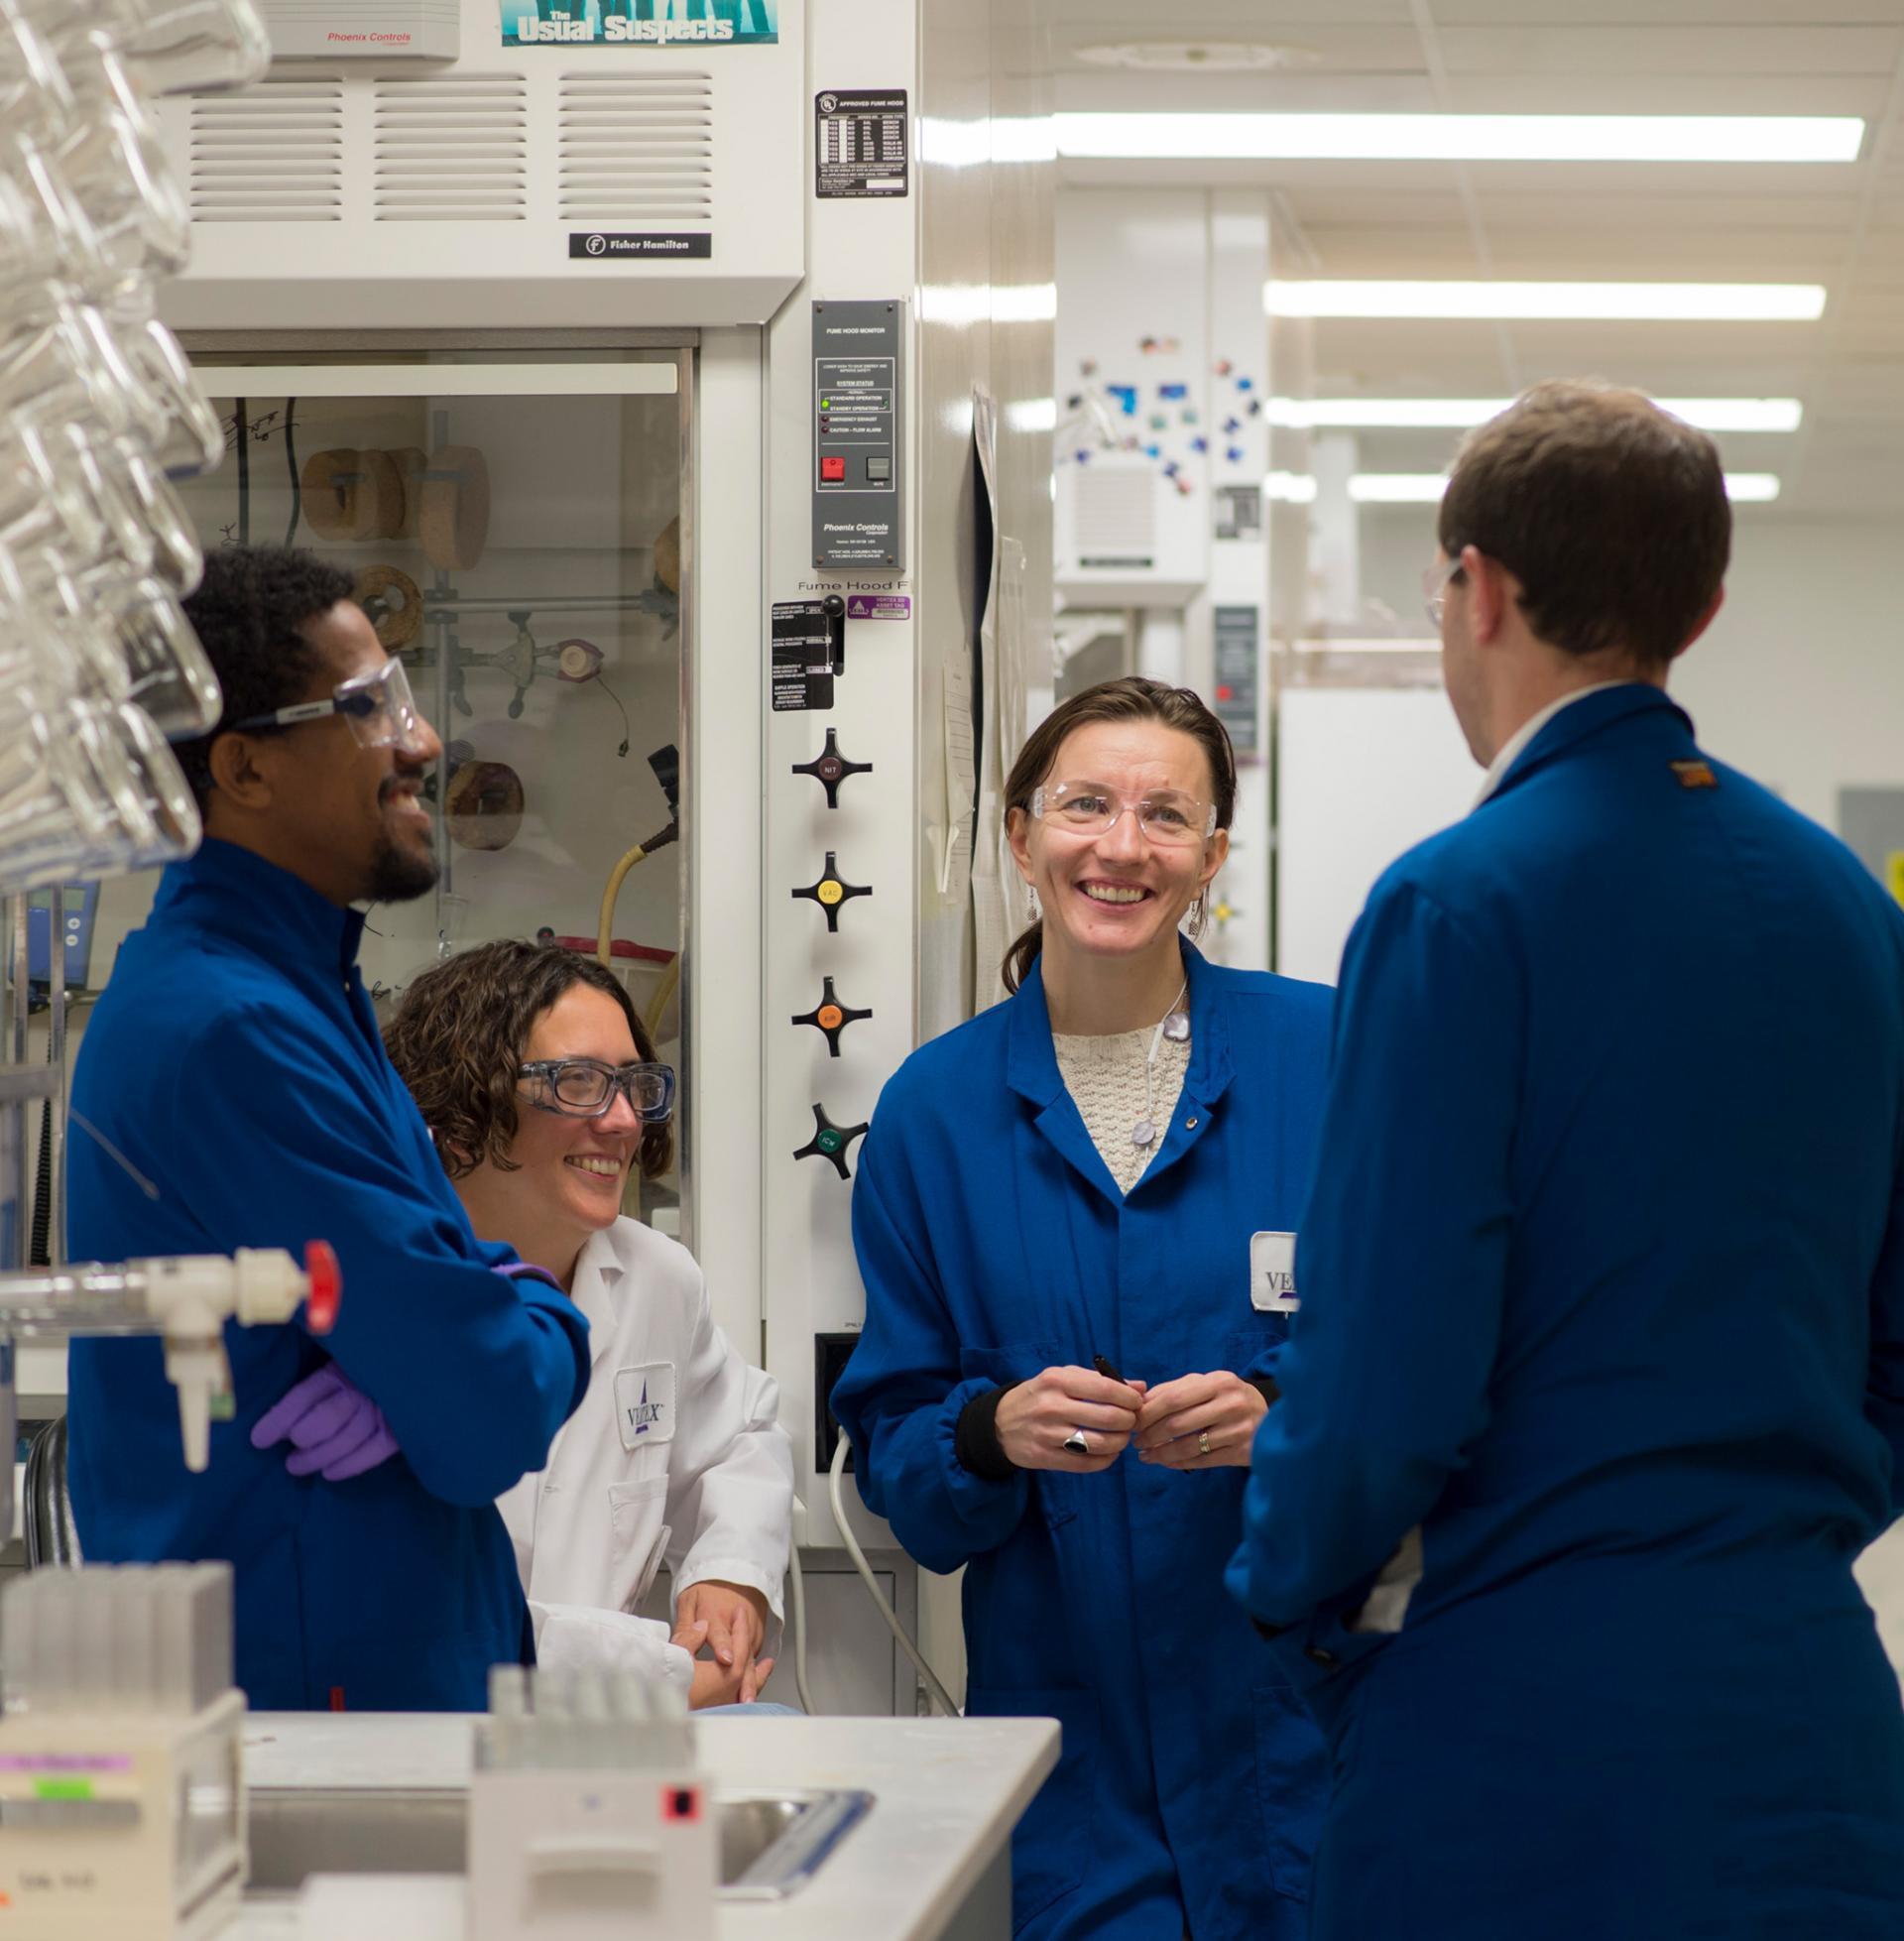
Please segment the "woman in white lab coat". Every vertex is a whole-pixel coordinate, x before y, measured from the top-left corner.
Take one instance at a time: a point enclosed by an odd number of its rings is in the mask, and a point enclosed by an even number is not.
[[[609,971],[562,948],[503,940],[464,951],[413,981],[386,1034],[391,1057],[417,1101],[478,1238],[503,1242],[555,1276],[590,1321],[591,1378],[583,1402],[557,1435],[543,1472],[524,1478],[498,1505],[513,1538],[542,1662],[634,1668],[677,1686],[695,1708],[756,1700],[778,1651],[792,1501],[792,1459],[772,1377],[746,1364],[714,1324],[702,1272],[681,1245],[620,1212],[632,1169],[653,1178],[669,1164],[673,1072],[658,1063],[627,993]],[[664,1561],[672,1573],[674,1624],[634,1616]]]

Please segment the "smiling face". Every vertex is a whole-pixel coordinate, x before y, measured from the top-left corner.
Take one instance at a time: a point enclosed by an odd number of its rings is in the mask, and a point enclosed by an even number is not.
[[[334,902],[403,901],[421,896],[433,886],[437,874],[431,818],[419,799],[420,788],[441,748],[432,730],[422,722],[410,748],[364,746],[343,716],[333,714],[266,735],[220,737],[221,743],[242,744],[246,776],[242,793],[223,781],[207,804],[207,832],[242,841],[277,860]],[[329,700],[344,682],[378,672],[390,660],[367,617],[355,601],[341,601],[300,629],[312,652],[313,668],[299,702]]]
[[[642,1140],[643,1122],[619,1089],[606,1113],[593,1119],[539,1109],[526,1090],[518,1093],[517,1131],[508,1153],[515,1170],[482,1164],[484,1197],[495,1210],[490,1220],[496,1235],[509,1237],[542,1228],[558,1228],[578,1241],[611,1225],[620,1214],[623,1192]],[[538,1017],[522,1051],[522,1062],[587,1057],[618,1068],[640,1059],[626,1013],[608,994],[585,984],[574,984]]]
[[[1134,957],[1169,943],[1191,903],[1218,872],[1228,851],[1228,832],[1180,844],[1155,842],[1140,826],[1133,807],[1107,830],[1087,833],[1068,828],[1060,817],[1033,818],[1020,808],[1010,811],[1010,839],[1021,876],[1037,891],[1043,914],[1043,949],[1103,957]],[[1215,787],[1203,749],[1191,735],[1151,719],[1085,723],[1061,742],[1044,787],[1089,782],[1132,806],[1145,794],[1169,791],[1209,804]]]

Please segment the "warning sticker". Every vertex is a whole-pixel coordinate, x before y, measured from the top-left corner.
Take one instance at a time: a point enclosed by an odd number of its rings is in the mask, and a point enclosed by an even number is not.
[[[772,611],[771,700],[774,711],[828,709],[834,705],[834,681],[843,665],[843,621],[836,621],[827,613],[824,600],[774,603]]]
[[[828,90],[816,95],[815,193],[820,197],[905,196],[908,191],[908,128],[907,93],[903,90]]]

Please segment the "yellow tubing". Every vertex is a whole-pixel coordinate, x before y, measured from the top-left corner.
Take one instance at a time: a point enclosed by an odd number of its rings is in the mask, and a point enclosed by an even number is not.
[[[638,843],[622,856],[609,875],[604,891],[600,910],[597,944],[597,959],[604,968],[612,968],[612,931],[615,909],[623,882],[634,866],[644,859],[648,851]]]
[[[643,1021],[645,1029],[652,1043],[658,1045],[660,1040],[659,1026],[667,1006],[678,988],[681,969],[681,959],[678,950],[662,976]]]

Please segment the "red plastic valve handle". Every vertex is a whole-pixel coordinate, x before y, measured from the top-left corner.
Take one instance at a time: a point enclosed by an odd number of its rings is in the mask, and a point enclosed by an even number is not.
[[[335,1324],[341,1297],[341,1274],[334,1249],[325,1241],[311,1241],[306,1246],[304,1263],[309,1284],[305,1309],[306,1325],[311,1333],[321,1335],[329,1333]]]

